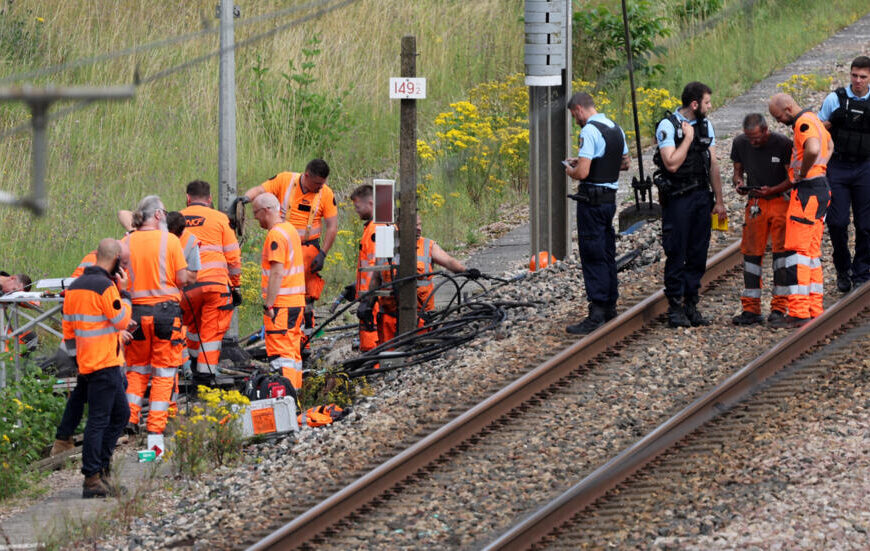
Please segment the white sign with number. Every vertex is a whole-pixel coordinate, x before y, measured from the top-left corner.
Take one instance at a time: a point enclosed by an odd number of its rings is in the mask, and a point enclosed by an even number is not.
[[[390,90],[389,94],[390,99],[426,99],[426,78],[392,77],[390,80]]]

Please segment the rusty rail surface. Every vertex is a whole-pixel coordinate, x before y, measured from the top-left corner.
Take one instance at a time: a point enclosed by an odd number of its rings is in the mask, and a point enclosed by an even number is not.
[[[434,432],[289,522],[263,539],[250,546],[249,551],[289,549],[301,546],[415,473],[477,434],[540,392],[546,389],[590,360],[644,327],[667,310],[667,300],[661,289],[573,345],[567,348]],[[702,289],[708,288],[712,282],[740,265],[742,257],[738,240],[708,259],[706,271],[702,279]]]
[[[762,355],[719,384],[637,442],[594,471],[555,499],[527,517],[482,548],[487,551],[527,549],[573,517],[699,427],[753,393],[770,377],[866,309],[870,308],[870,285],[864,285],[844,297],[815,320],[789,335]]]

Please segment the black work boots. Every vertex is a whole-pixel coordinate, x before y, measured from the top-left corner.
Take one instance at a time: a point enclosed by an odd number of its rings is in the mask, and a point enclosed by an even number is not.
[[[570,325],[566,327],[566,332],[577,335],[585,335],[590,333],[600,327],[605,323],[616,316],[616,311],[615,307],[608,308],[595,303],[589,303],[588,317],[578,324]]]
[[[668,326],[675,328],[680,327],[701,326],[705,326],[711,323],[703,317],[697,309],[697,305],[699,300],[699,296],[686,296],[682,302],[677,298],[668,298],[669,307],[667,314]]]

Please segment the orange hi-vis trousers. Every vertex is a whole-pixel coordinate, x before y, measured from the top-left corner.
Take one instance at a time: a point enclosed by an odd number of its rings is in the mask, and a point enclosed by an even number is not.
[[[379,302],[375,301],[372,312],[372,320],[363,321],[359,320],[359,352],[366,352],[375,348],[380,343],[377,327],[377,320],[380,309]]]
[[[151,305],[133,305],[133,318],[140,325],[133,333],[133,339],[124,349],[127,366],[127,397],[130,409],[130,422],[135,424],[139,422],[140,415],[149,381],[151,385],[150,398],[150,407],[146,427],[147,432],[162,434],[165,429],[168,418],[177,371],[182,363],[183,343],[181,324],[181,313],[178,303],[170,301]]]
[[[771,242],[774,259],[784,256],[785,249],[784,245],[785,239],[786,214],[789,202],[781,195],[773,198],[750,198],[746,205],[741,245],[741,250],[744,256],[744,288],[741,298],[742,310],[756,314],[761,314],[762,266],[762,261],[768,241]],[[782,289],[775,286],[777,281],[783,280],[785,270],[781,267],[778,273],[774,272],[774,292],[771,302],[771,309],[785,313],[788,307],[786,294],[776,294]]]
[[[816,317],[823,312],[823,274],[821,264],[821,243],[824,227],[824,220],[830,200],[830,189],[825,175],[800,182],[792,191],[787,213],[784,248],[791,254],[775,261],[774,269],[778,267],[784,270],[784,279],[782,287],[774,289],[775,293],[788,294],[788,315],[804,319]]]
[[[192,361],[196,359],[196,371],[200,373],[213,373],[219,362],[223,337],[229,328],[233,309],[230,291],[226,285],[212,284],[197,284],[184,290],[181,303],[184,324],[187,328],[186,344]]]
[[[304,315],[304,327],[309,330],[314,328],[315,324],[314,302],[319,299],[325,286],[325,282],[318,272],[311,272],[310,267],[311,263],[320,251],[319,244],[319,239],[316,240],[303,242],[302,247],[304,267],[305,267],[305,285],[306,289],[305,296],[306,305]],[[306,342],[306,348],[310,347]]]
[[[295,389],[299,390],[302,386],[302,363],[301,350],[303,307],[274,307],[275,319],[264,314],[265,341],[267,356],[271,358],[270,363],[273,369],[279,370],[283,376],[290,380]]]

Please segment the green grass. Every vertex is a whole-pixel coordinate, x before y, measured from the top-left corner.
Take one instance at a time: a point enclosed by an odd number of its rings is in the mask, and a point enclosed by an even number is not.
[[[323,154],[334,170],[329,182],[341,200],[340,228],[354,230],[355,236],[340,238],[330,257],[346,259],[327,266],[328,299],[354,278],[351,266],[360,225],[345,198],[353,187],[373,177],[397,178],[399,104],[386,98],[387,78],[399,74],[400,40],[405,33],[417,36],[417,73],[428,78],[428,98],[417,103],[420,138],[431,133],[435,116],[481,81],[499,79],[522,70],[522,0],[361,0],[351,6],[237,51],[236,60],[239,191],[244,191],[282,170],[301,170],[309,158]],[[170,210],[183,207],[183,186],[194,177],[217,183],[217,60],[213,60],[139,88],[134,101],[96,104],[52,123],[49,140],[49,213],[40,219],[23,210],[0,207],[0,228],[4,249],[2,270],[30,273],[34,278],[67,275],[101,237],[121,235],[114,213],[120,208],[131,209],[144,194],[159,193]],[[714,88],[714,104],[720,105],[796,57],[835,30],[856,20],[867,8],[866,2],[855,0],[760,0],[751,13],[740,13],[698,36],[673,41],[661,62],[669,69],[653,82],[678,95],[686,81],[700,79]],[[0,18],[0,77],[196,30],[205,22],[216,25],[212,0],[196,0],[180,4],[121,0],[109,8],[87,0],[32,0],[9,3]],[[322,51],[313,72],[322,91],[352,89],[343,113],[351,128],[341,139],[306,150],[268,145],[255,113],[253,67],[259,54],[273,75],[286,70],[290,59],[299,67],[303,43],[313,35],[320,35]],[[423,231],[449,249],[480,240],[475,230],[497,216],[499,202],[525,203],[524,192],[513,190],[478,207],[466,198],[449,197],[458,185],[446,178],[435,179],[430,189],[446,198],[445,207],[426,213]],[[143,78],[217,48],[216,34],[181,45],[42,78],[37,83],[108,85],[131,82],[135,67]],[[21,133],[0,143],[0,189],[22,194],[30,187],[30,135]],[[0,123],[5,129],[28,119],[27,110],[19,104],[0,103]],[[277,0],[252,0],[242,6],[244,18],[291,6],[291,2]],[[244,258],[257,262],[262,232],[250,221]],[[272,23],[239,27],[235,35],[238,41],[269,29]],[[243,317],[242,334],[260,323],[256,313]],[[619,1],[575,3],[575,10],[601,2],[617,8]],[[613,96],[627,98],[624,87]],[[728,0],[725,9],[738,3]]]

